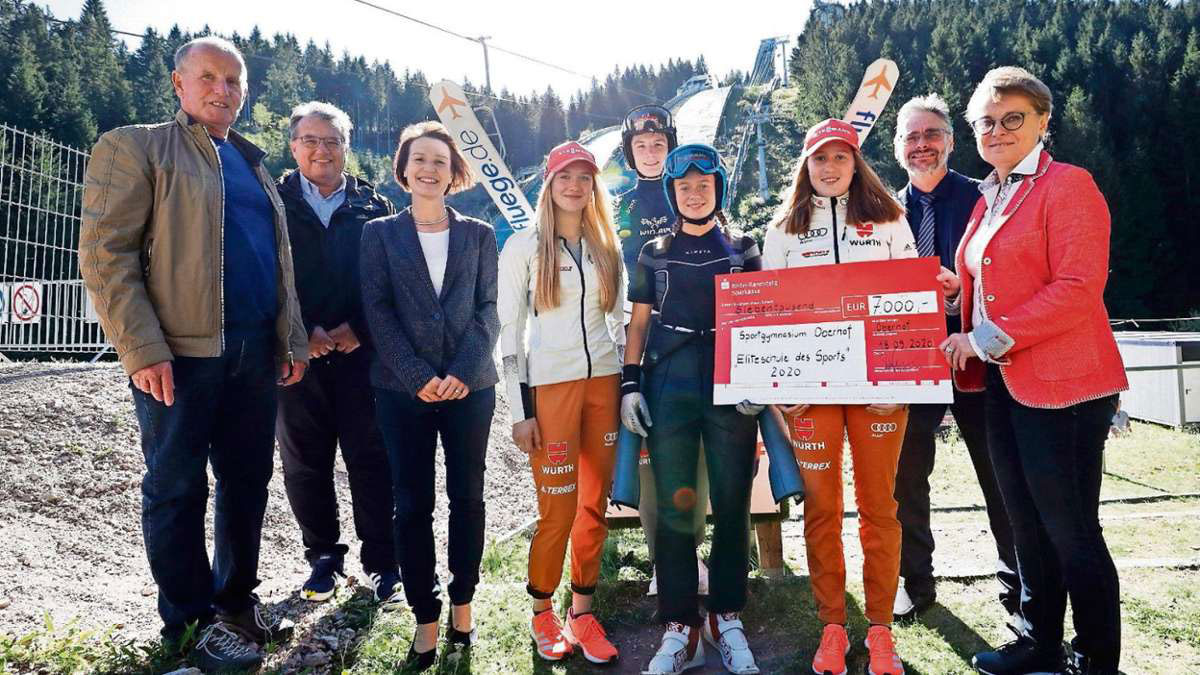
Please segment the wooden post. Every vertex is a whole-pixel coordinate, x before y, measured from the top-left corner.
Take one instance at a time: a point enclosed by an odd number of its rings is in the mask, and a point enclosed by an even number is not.
[[[760,568],[768,578],[782,577],[784,572],[781,522],[776,519],[759,521],[755,526],[758,544],[759,562]]]

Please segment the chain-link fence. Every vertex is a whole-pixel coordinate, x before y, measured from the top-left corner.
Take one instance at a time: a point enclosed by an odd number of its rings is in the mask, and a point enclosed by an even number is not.
[[[79,273],[77,253],[84,174],[89,153],[0,123],[0,272],[0,352],[102,352],[108,345],[90,305]]]

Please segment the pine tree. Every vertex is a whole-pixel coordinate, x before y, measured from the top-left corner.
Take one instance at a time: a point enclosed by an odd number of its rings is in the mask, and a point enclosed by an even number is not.
[[[47,125],[54,138],[64,143],[78,147],[86,147],[94,141],[98,132],[96,120],[84,95],[81,79],[79,53],[73,38],[75,32],[69,29],[60,36],[55,36],[52,45],[53,57],[49,59],[48,80],[54,82],[54,97],[48,113]]]
[[[128,68],[138,120],[144,122],[160,121],[170,118],[178,107],[174,93],[164,51],[164,42],[153,29],[147,29],[142,39],[142,44],[132,57]]]
[[[101,131],[130,123],[134,116],[130,84],[124,76],[123,51],[112,36],[112,29],[102,0],[85,0],[79,23],[79,36],[81,75],[84,95],[92,104],[92,109]]]
[[[301,71],[302,55],[293,45],[285,45],[277,51],[271,64],[266,73],[265,82],[261,100],[271,112],[281,115],[289,115],[293,107],[312,97],[313,83],[309,76]]]
[[[4,98],[0,102],[5,120],[19,127],[36,130],[43,128],[47,121],[47,110],[49,89],[43,72],[31,41],[27,35],[21,33],[12,49],[11,58],[5,87]]]
[[[566,119],[561,100],[549,86],[541,99],[538,117],[537,146],[536,151],[543,156],[552,148],[567,139]]]

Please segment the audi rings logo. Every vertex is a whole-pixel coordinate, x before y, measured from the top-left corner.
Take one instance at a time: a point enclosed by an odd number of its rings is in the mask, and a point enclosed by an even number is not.
[[[871,424],[871,431],[874,433],[889,433],[897,431],[898,425],[893,422],[877,422]]]

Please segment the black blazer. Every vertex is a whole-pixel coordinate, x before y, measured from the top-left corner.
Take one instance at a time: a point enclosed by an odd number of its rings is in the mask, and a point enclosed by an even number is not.
[[[936,219],[935,250],[943,266],[955,271],[955,255],[975,205],[982,196],[978,189],[979,181],[950,170],[931,193],[936,196],[932,204]],[[916,242],[923,209],[914,188],[910,182],[896,194],[906,209],[907,219]],[[959,316],[947,316],[947,331],[952,334],[961,331],[961,321]]]
[[[449,208],[449,238],[448,261],[440,297],[435,294],[409,207],[396,215],[372,220],[364,225],[360,254],[363,309],[376,351],[371,370],[371,383],[376,386],[415,395],[432,377],[456,376],[474,391],[493,386],[499,381],[493,354],[498,339],[497,288],[498,249],[494,229],[482,220],[466,217]]]
[[[982,196],[978,189],[979,181],[950,170],[931,193],[935,196],[933,206],[936,217],[936,237],[935,248],[943,266],[951,270],[955,270],[955,256],[958,245],[964,234],[974,206]],[[896,194],[900,203],[905,206],[909,225],[916,241],[922,214],[922,208],[914,187],[909,183]]]

